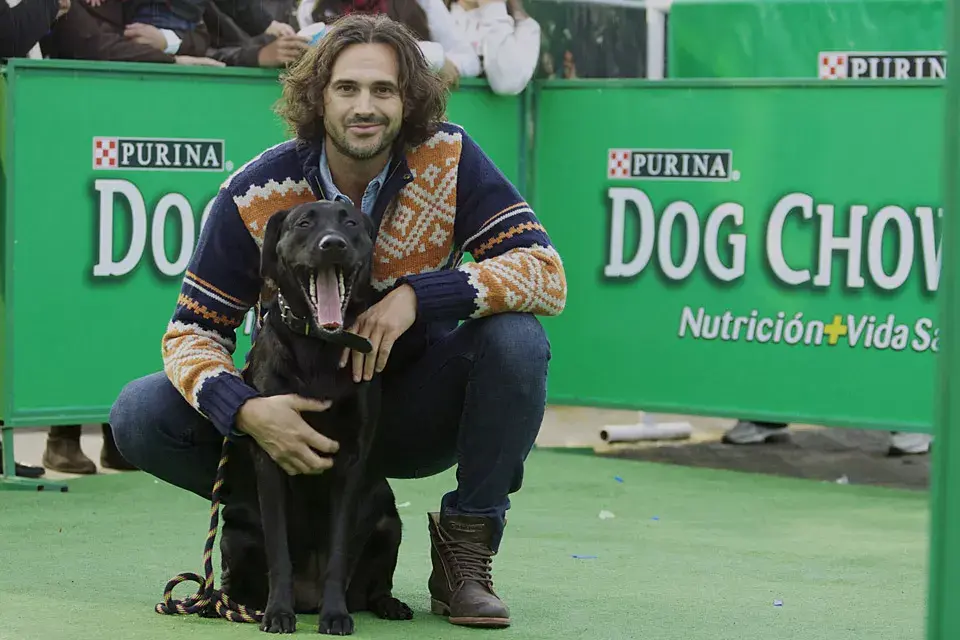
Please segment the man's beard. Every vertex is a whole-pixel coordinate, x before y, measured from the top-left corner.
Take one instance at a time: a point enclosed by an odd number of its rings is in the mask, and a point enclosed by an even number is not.
[[[398,131],[389,129],[389,122],[377,119],[368,120],[355,120],[346,125],[340,131],[327,131],[332,142],[339,152],[353,160],[362,161],[370,159],[380,154],[392,145]],[[351,144],[347,141],[346,131],[348,127],[356,124],[380,124],[385,127],[380,139],[380,144],[374,147],[358,147]]]

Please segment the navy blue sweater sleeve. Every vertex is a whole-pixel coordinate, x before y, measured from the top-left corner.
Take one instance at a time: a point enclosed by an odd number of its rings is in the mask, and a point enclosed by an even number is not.
[[[175,310],[162,341],[162,349],[165,372],[173,384],[193,407],[210,419],[223,435],[234,433],[235,415],[244,401],[259,394],[244,382],[234,364],[233,355],[236,349],[236,333],[249,309],[256,304],[260,286],[259,266],[260,252],[238,213],[233,194],[223,187],[215,200],[193,256],[183,279]]]

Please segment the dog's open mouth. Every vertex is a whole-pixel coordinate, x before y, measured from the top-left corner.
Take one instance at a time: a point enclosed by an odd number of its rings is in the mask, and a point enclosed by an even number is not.
[[[350,296],[354,274],[349,274],[345,277],[343,268],[339,266],[331,266],[309,273],[308,282],[305,293],[317,327],[332,334],[343,330],[343,319]]]

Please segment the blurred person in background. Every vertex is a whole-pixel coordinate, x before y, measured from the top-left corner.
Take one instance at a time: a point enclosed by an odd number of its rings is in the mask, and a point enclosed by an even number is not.
[[[168,53],[166,35],[154,25],[137,24],[125,25],[122,0],[76,0],[73,6],[43,43],[43,50],[56,58],[163,63],[210,66],[280,67],[295,61],[306,49],[306,38],[288,33],[293,29],[286,24],[285,34],[279,37],[265,33],[255,36],[249,35],[214,2],[206,2],[202,24],[190,31],[179,31],[175,35],[184,39],[178,50],[198,53],[203,55],[188,55]]]
[[[204,14],[204,22],[210,35],[210,47],[207,52],[208,57],[232,66],[275,68],[282,67],[295,62],[308,48],[309,39],[298,34],[277,36],[264,33],[256,36],[248,34],[229,16],[214,3],[209,3]]]
[[[764,444],[789,440],[788,423],[743,420],[741,419],[722,436],[722,443],[735,445]],[[929,453],[932,443],[932,438],[930,434],[907,432],[891,431],[887,455],[891,457],[896,457]]]
[[[224,66],[222,62],[201,56],[175,55],[164,51],[166,44],[163,36],[157,28],[147,25],[141,25],[135,28],[127,28],[124,22],[122,0],[74,0],[70,9],[57,23],[41,44],[44,53],[53,58],[134,62],[150,62],[187,65]],[[199,51],[205,46],[206,36],[191,32],[182,34],[187,38],[199,38],[185,45],[184,50]]]
[[[0,0],[0,58],[41,58],[39,42],[49,31],[56,21],[69,11],[71,4],[70,0]]]
[[[204,22],[204,14],[211,1],[217,2],[221,10],[230,17],[247,33],[252,35],[291,36],[297,34],[291,25],[274,20],[262,8],[259,0],[124,0],[122,4],[124,11],[125,35],[135,41],[150,45],[168,54],[204,57],[211,44],[210,35]],[[103,0],[85,0],[92,3]]]
[[[480,58],[457,25],[443,0],[301,0],[297,12],[300,29],[321,22],[330,24],[339,17],[351,13],[385,14],[408,27],[418,39],[420,48],[432,70],[440,74],[448,86],[457,86],[460,77],[478,77],[481,72]]]
[[[506,95],[515,95],[522,92],[535,73],[541,48],[541,31],[539,23],[525,12],[522,0],[453,0],[449,9],[455,22],[481,61],[482,71],[494,93]]]

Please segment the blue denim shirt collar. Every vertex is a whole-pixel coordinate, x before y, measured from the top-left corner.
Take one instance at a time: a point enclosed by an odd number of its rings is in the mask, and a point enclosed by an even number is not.
[[[322,147],[319,163],[320,179],[327,199],[337,201],[344,201],[354,206],[357,206],[351,199],[340,191],[334,183],[328,163],[325,143]],[[385,182],[391,164],[389,160],[382,170],[366,187],[359,208],[368,215],[373,211],[374,205]]]

